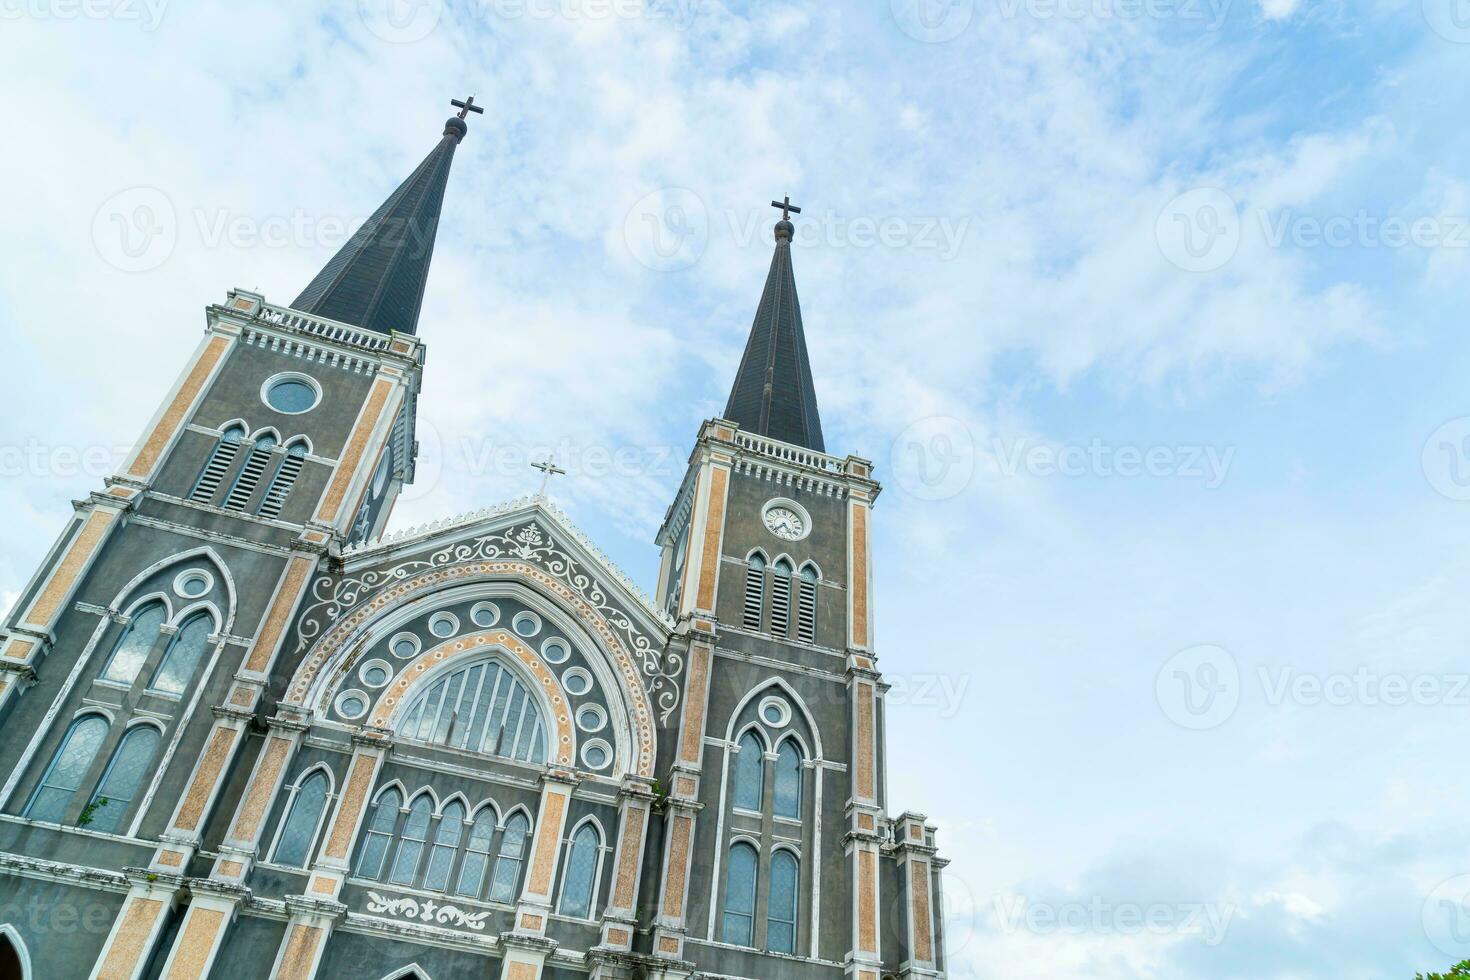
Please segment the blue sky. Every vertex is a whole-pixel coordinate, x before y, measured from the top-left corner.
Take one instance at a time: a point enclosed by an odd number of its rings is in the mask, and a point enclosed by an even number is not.
[[[80,497],[138,433],[198,336],[202,307],[238,285],[285,303],[436,140],[449,97],[474,93],[487,108],[458,152],[421,331],[430,347],[422,401],[423,474],[394,517],[401,528],[534,490],[525,458],[563,447],[571,471],[553,491],[621,566],[652,587],[655,532],[699,422],[721,411],[769,259],[772,196],[803,204],[795,260],[829,448],[873,457],[888,488],[878,506],[878,641],[892,696],[893,808],[929,812],[948,856],[952,974],[968,978],[1402,978],[1470,956],[1470,792],[1465,751],[1470,497],[1470,353],[1461,328],[1470,255],[1470,9],[1460,0],[869,0],[848,4],[508,0],[275,4],[0,2],[7,211],[0,265],[0,325],[11,361],[11,411],[0,417],[0,592],[15,593]],[[163,234],[132,255],[120,235],[142,206]]]

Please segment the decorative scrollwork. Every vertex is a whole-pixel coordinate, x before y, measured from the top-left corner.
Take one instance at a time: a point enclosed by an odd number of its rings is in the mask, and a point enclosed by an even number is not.
[[[490,915],[490,911],[476,912],[466,912],[454,905],[407,896],[394,898],[369,890],[368,911],[387,914],[421,922],[460,926],[479,931],[485,928],[484,920]]]

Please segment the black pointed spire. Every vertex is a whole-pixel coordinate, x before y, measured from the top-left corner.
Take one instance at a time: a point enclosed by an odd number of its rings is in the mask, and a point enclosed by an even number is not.
[[[466,102],[452,101],[461,111],[446,121],[442,139],[415,170],[364,223],[291,304],[293,309],[384,333],[395,330],[407,333],[416,332],[445,190],[456,147],[468,131],[464,119],[468,112],[484,112],[471,98]]]
[[[741,429],[821,452],[825,451],[790,254],[794,229],[788,214],[801,212],[786,199],[771,204],[783,210],[783,217],[775,226],[775,252],[749,338],[723,417],[740,424]]]

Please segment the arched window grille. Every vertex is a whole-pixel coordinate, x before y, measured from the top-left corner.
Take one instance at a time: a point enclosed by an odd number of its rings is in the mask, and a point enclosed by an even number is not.
[[[368,824],[367,834],[358,859],[356,875],[365,878],[380,879],[386,855],[393,838],[402,803],[402,797],[397,789],[390,789],[380,795],[374,805]]]
[[[776,850],[771,859],[767,920],[767,950],[794,955],[796,947],[799,865],[797,858],[788,850]]]
[[[507,903],[514,902],[530,826],[529,821],[525,814],[518,812],[507,820],[494,871],[494,878],[490,897],[492,901]]]
[[[764,603],[766,560],[761,554],[755,553],[748,558],[746,571],[743,622],[745,628],[755,631],[761,630]]]
[[[427,841],[433,806],[432,801],[427,793],[422,793],[411,802],[408,815],[402,829],[389,881],[394,884],[403,885],[414,884],[425,845]]]
[[[97,714],[88,714],[74,721],[66,733],[26,808],[24,815],[33,819],[60,823],[67,809],[93,762],[107,734],[109,724],[106,718]]]
[[[227,428],[221,435],[190,493],[190,500],[208,503],[212,502],[223,480],[236,460],[246,435],[245,429],[237,424]]]
[[[739,749],[734,764],[734,787],[733,800],[736,807],[757,812],[762,808],[764,784],[764,747],[754,733],[748,733],[739,741]]]
[[[319,769],[306,776],[297,786],[291,800],[290,807],[277,840],[274,856],[275,863],[293,867],[305,867],[311,857],[327,800],[329,788],[329,779],[325,772]]]
[[[546,735],[537,701],[512,670],[495,657],[466,665],[442,676],[411,702],[398,729],[400,736],[538,764],[546,761]]]
[[[126,732],[118,744],[90,801],[94,806],[88,826],[92,829],[105,832],[116,832],[151,767],[161,737],[159,730],[148,724],[141,724]]]
[[[790,632],[790,612],[792,577],[793,570],[789,561],[783,558],[774,563],[771,601],[771,633],[778,636],[787,636]]]
[[[162,602],[155,600],[135,611],[117,642],[101,675],[103,679],[131,685],[141,670],[153,646],[157,641],[166,617],[166,608]]]
[[[490,852],[496,827],[495,813],[488,806],[477,815],[471,829],[456,890],[458,894],[470,897],[479,897],[490,861]]]
[[[738,842],[730,848],[726,887],[726,899],[721,931],[722,942],[743,946],[753,946],[753,940],[758,857],[755,848],[744,842]]]
[[[174,636],[149,685],[151,691],[181,696],[187,688],[203,658],[213,626],[213,620],[207,613],[199,612],[189,617]]]
[[[794,819],[801,819],[802,771],[802,756],[794,740],[788,738],[778,749],[775,767],[774,786],[774,815]]]
[[[292,488],[304,464],[307,448],[304,440],[296,440],[287,445],[286,452],[270,482],[263,496],[259,511],[260,516],[272,519],[278,517]]]
[[[584,919],[590,918],[601,840],[600,834],[593,823],[587,822],[577,829],[569,846],[566,875],[558,912],[565,916]]]
[[[225,500],[224,507],[230,510],[243,511],[251,500],[262,476],[272,457],[272,451],[278,443],[277,437],[270,433],[265,433],[256,439]]]
[[[464,832],[465,807],[456,801],[443,809],[424,880],[424,888],[434,891],[447,891],[455,857]]]
[[[798,638],[806,642],[815,642],[816,609],[818,575],[814,566],[808,563],[801,567],[798,585]]]

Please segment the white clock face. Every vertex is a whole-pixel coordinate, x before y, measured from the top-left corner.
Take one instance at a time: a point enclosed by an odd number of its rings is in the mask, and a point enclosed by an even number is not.
[[[798,540],[804,536],[807,529],[803,517],[792,509],[782,506],[775,506],[766,510],[764,517],[765,525],[771,533],[780,538],[787,540]]]

